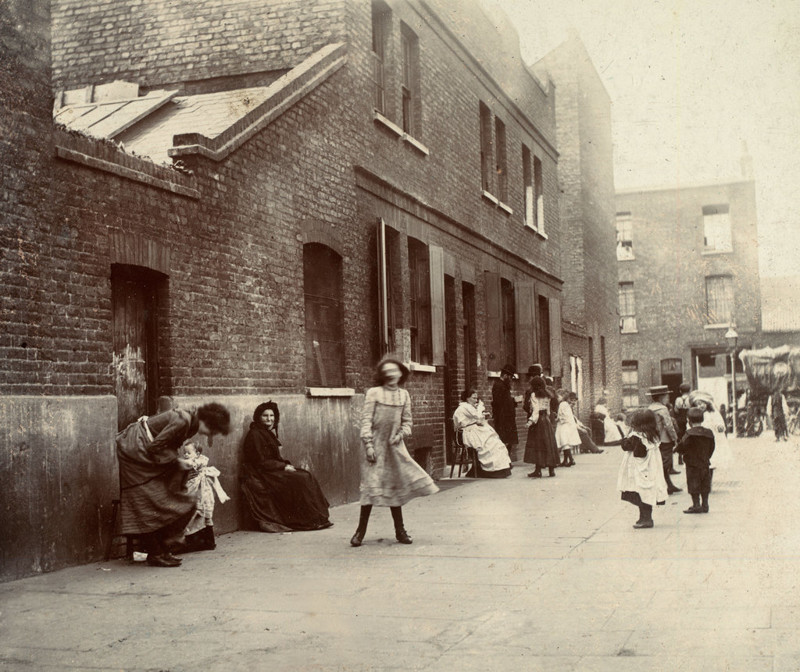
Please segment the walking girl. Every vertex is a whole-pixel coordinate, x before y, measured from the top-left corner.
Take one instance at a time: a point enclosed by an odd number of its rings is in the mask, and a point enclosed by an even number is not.
[[[405,439],[411,435],[412,421],[410,396],[402,386],[409,374],[407,367],[395,357],[387,356],[377,366],[376,386],[367,390],[361,418],[361,438],[363,451],[361,465],[360,503],[361,507],[359,525],[350,542],[355,548],[362,545],[373,505],[390,507],[394,523],[397,542],[410,545],[413,540],[404,527],[402,506],[413,498],[433,494],[439,490],[432,479],[409,454],[405,445]]]
[[[535,470],[527,475],[532,478],[541,478],[543,466],[548,468],[550,477],[555,477],[555,468],[558,464],[558,450],[549,416],[551,399],[547,392],[545,382],[541,377],[531,379],[531,388],[530,403],[531,413],[527,423],[528,431],[525,450],[524,461],[535,465]]]
[[[622,442],[623,456],[618,475],[617,486],[621,493],[621,499],[630,502],[639,508],[640,515],[633,528],[653,528],[652,509],[657,504],[664,504],[667,497],[667,483],[664,476],[660,448],[660,436],[655,414],[649,410],[642,410],[634,413],[630,419],[631,433]]]
[[[560,466],[569,467],[575,464],[572,453],[573,450],[577,451],[581,444],[577,423],[573,413],[572,408],[568,401],[569,392],[560,388],[557,393],[559,401],[556,424],[555,437],[559,451],[563,451],[563,458]]]

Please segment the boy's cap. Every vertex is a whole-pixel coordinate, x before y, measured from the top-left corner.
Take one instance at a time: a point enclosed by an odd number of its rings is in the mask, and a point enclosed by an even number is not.
[[[647,394],[652,398],[655,398],[669,393],[669,387],[666,385],[658,385],[656,386],[651,386],[648,390]]]

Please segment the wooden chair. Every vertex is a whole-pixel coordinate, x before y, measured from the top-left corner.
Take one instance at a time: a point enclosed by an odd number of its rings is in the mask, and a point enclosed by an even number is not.
[[[474,448],[467,446],[463,443],[463,429],[456,428],[454,433],[453,450],[453,462],[451,465],[450,478],[452,478],[456,463],[458,463],[458,478],[460,478],[462,473],[462,469],[466,460],[472,464],[473,477],[477,477],[478,471],[478,460],[477,453]]]

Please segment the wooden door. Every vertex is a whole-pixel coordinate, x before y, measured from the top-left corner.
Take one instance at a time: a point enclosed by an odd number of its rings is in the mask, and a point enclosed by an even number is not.
[[[157,343],[157,302],[155,273],[138,267],[115,265],[112,270],[113,369],[115,392],[118,402],[118,428],[122,429],[139,417],[155,411],[155,405],[158,394]]]

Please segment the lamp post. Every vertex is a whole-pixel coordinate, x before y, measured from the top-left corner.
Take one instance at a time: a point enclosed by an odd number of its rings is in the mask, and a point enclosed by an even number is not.
[[[737,422],[737,415],[738,411],[736,393],[736,370],[735,361],[736,349],[738,338],[738,334],[732,324],[724,335],[731,349],[731,353],[732,393],[732,413],[733,421],[732,425],[734,438],[738,437]]]

